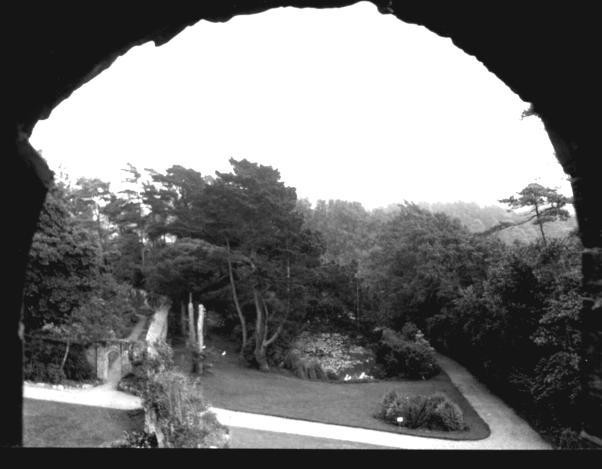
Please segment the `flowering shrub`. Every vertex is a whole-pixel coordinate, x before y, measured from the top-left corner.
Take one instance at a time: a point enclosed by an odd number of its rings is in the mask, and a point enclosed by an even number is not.
[[[298,376],[306,378],[339,380],[348,381],[363,381],[372,379],[372,369],[375,364],[373,353],[369,350],[353,343],[349,337],[343,334],[335,333],[316,333],[302,332],[297,339],[288,354],[286,365],[295,372]]]
[[[462,412],[458,406],[454,403],[443,393],[438,393],[428,396],[419,395],[413,396],[404,396],[397,391],[392,390],[383,397],[377,417],[394,424],[413,429],[421,428],[426,429],[448,431],[458,431],[466,429]]]

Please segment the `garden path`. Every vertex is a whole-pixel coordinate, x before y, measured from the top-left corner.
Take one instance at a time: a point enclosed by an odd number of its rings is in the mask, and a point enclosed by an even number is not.
[[[552,449],[549,445],[506,405],[460,365],[447,357],[437,355],[438,361],[447,374],[489,426],[492,434],[486,439],[475,441],[456,441],[421,437],[350,427],[297,420],[216,408],[212,409],[222,423],[232,428],[231,447],[260,447],[262,439],[257,438],[258,432],[270,432],[299,436],[301,442],[298,447],[323,447],[322,445],[336,445],[335,440],[341,441],[341,447],[349,447],[349,443],[353,442],[357,444],[406,449]],[[125,409],[133,409],[141,406],[140,399],[113,389],[98,387],[90,389],[52,389],[33,386],[27,383],[24,387],[24,397],[29,398]],[[283,440],[283,447],[295,447],[291,439]],[[274,447],[275,441],[270,441],[269,447]],[[314,446],[308,438],[321,440],[313,440]]]

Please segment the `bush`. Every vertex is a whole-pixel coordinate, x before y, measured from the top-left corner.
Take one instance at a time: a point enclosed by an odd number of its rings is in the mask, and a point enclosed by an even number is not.
[[[123,439],[118,440],[105,446],[112,448],[154,448],[158,447],[157,440],[155,435],[145,432],[139,432],[134,431],[130,432],[124,432],[124,436]]]
[[[163,370],[155,374],[151,374],[144,390],[143,399],[145,409],[150,415],[154,415],[156,428],[163,436],[166,447],[186,448],[228,447],[229,430],[220,423],[202,399],[202,392],[198,380],[192,380],[185,374],[172,370]]]
[[[318,360],[314,359],[305,359],[296,352],[292,350],[288,355],[285,363],[286,367],[293,371],[296,376],[302,379],[319,380],[327,381],[330,379],[339,379],[336,375],[331,372],[329,373],[323,369]]]
[[[413,342],[403,339],[395,334],[385,330],[380,341],[378,343],[375,350],[377,362],[381,364],[387,377],[396,377],[400,376],[410,379],[427,379],[436,375],[440,370],[435,358],[433,348],[423,343]]]
[[[193,380],[188,376],[174,369],[173,352],[165,342],[155,344],[156,355],[143,351],[135,361],[133,373],[119,383],[120,389],[129,390],[141,396],[147,417],[147,423],[151,423],[148,430],[161,436],[162,444],[167,447],[188,448],[227,447],[229,435],[228,428],[219,423],[203,399],[199,379]]]
[[[402,337],[406,340],[411,341],[415,341],[416,337],[416,336],[419,331],[418,327],[412,322],[406,322],[403,326],[400,333]]]
[[[76,344],[72,344],[66,361],[61,371],[61,364],[64,356],[66,344],[58,342],[54,342],[40,338],[32,338],[25,341],[24,348],[24,360],[23,369],[24,379],[36,382],[44,382],[54,384],[58,384],[67,379],[80,382],[92,380],[95,376],[94,370],[85,357],[85,352],[84,348]]]
[[[443,393],[438,393],[428,396],[419,395],[415,396],[405,396],[396,391],[392,390],[384,396],[377,417],[394,424],[413,429],[425,429],[447,431],[461,431],[467,428],[463,418],[463,414],[459,407],[454,403]]]
[[[88,361],[85,354],[85,349],[83,346],[76,344],[72,344],[64,368],[64,372],[66,379],[79,382],[87,382],[96,379],[96,373],[92,365]]]
[[[569,422],[578,414],[576,407],[581,388],[579,366],[579,355],[565,352],[558,352],[550,357],[542,358],[535,369],[535,376],[530,390],[535,402],[547,415],[555,416],[554,420]]]

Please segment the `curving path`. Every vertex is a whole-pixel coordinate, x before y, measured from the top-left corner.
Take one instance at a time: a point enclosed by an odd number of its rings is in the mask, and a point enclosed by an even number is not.
[[[421,437],[350,427],[312,422],[213,408],[219,420],[232,429],[231,447],[312,448],[365,448],[436,449],[552,449],[523,419],[473,377],[467,370],[451,359],[438,354],[439,364],[474,408],[490,427],[491,434],[488,438],[477,441],[456,441]],[[28,398],[125,409],[141,408],[140,398],[103,386],[90,389],[53,389],[25,383],[23,397]],[[297,435],[299,444],[295,444],[293,435]],[[257,438],[263,433],[266,438]],[[265,447],[262,441],[269,441]]]

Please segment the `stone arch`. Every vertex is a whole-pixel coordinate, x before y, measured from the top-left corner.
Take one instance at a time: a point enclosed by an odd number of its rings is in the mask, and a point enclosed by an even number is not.
[[[107,361],[109,368],[113,366],[117,361],[120,357],[120,353],[119,346],[117,345],[113,345],[108,349],[107,354]]]
[[[585,350],[587,358],[583,382],[587,391],[584,403],[584,427],[590,434],[602,437],[602,252],[602,212],[596,208],[596,202],[602,199],[602,187],[596,168],[597,121],[591,119],[588,110],[600,106],[597,90],[601,79],[597,64],[599,33],[594,6],[562,6],[515,3],[451,3],[408,2],[400,0],[371,0],[383,14],[391,14],[406,22],[422,25],[437,34],[450,38],[459,48],[474,56],[526,101],[531,102],[535,113],[541,117],[564,170],[570,175],[580,233],[584,245],[583,258],[584,290],[588,298],[583,307]],[[12,223],[5,249],[10,251],[14,262],[3,264],[8,301],[4,327],[0,329],[0,354],[7,368],[15,371],[6,376],[6,425],[0,426],[0,445],[21,445],[22,431],[21,338],[18,333],[24,275],[27,257],[38,216],[52,173],[29,144],[28,139],[36,122],[47,117],[53,108],[80,86],[108,67],[117,57],[136,45],[152,41],[159,47],[186,27],[201,20],[226,21],[235,15],[261,12],[274,7],[338,7],[354,4],[356,0],[298,1],[274,0],[250,0],[245,2],[213,1],[182,4],[145,5],[144,9],[99,5],[77,10],[65,5],[42,3],[34,8],[21,2],[15,5],[11,20],[14,29],[8,68],[11,75],[7,113],[11,117],[7,129],[12,138],[4,142],[4,169],[13,184],[11,199],[19,198],[20,204],[10,204],[5,215]]]

